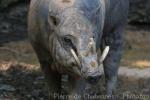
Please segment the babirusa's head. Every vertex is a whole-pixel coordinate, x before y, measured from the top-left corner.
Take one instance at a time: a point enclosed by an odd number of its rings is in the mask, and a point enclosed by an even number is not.
[[[102,72],[99,67],[98,61],[100,60],[102,63],[105,58],[108,52],[108,47],[106,48],[104,54],[103,52],[101,60],[97,58],[96,40],[93,33],[94,29],[93,26],[90,21],[86,18],[84,16],[82,11],[78,11],[78,10],[74,8],[75,9],[69,9],[64,11],[56,16],[49,15],[49,23],[52,28],[53,37],[55,37],[52,43],[52,40],[50,44],[52,46],[53,46],[51,51],[53,52],[53,59],[54,57],[56,62],[57,62],[63,66],[69,67],[71,68],[76,67],[76,68],[80,73],[81,77],[85,79],[90,80],[94,79],[95,80],[99,79],[102,73]]]

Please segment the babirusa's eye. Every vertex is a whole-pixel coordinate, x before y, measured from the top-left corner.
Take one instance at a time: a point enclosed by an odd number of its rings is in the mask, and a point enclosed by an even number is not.
[[[70,39],[71,38],[65,37],[63,38],[64,46],[68,48],[68,47],[72,47],[73,45],[72,40]]]
[[[72,43],[71,39],[70,39],[66,37],[64,37],[64,42],[68,43]]]
[[[63,46],[67,49],[73,49],[76,53],[77,51],[75,46],[75,42],[74,44],[72,39],[71,41],[72,38],[65,36],[67,37],[63,37]]]

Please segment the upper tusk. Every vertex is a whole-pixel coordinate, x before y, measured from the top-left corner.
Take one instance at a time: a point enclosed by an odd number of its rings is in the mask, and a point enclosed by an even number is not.
[[[100,63],[102,63],[105,59],[108,54],[108,53],[110,49],[109,45],[108,47],[107,45],[104,50],[100,59]]]
[[[94,53],[96,50],[95,46],[95,42],[93,38],[90,38],[90,43],[89,43],[91,47],[92,45],[92,49]]]
[[[76,61],[79,67],[81,65],[79,59],[76,54],[74,50],[72,49],[71,48],[71,52]]]

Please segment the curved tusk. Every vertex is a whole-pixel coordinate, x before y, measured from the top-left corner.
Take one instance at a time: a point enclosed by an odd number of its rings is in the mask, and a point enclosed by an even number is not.
[[[108,46],[106,46],[104,50],[100,59],[100,63],[102,63],[105,59],[108,54],[110,47]]]
[[[81,65],[80,62],[80,61],[75,52],[73,49],[70,49],[71,52],[76,61],[79,67]]]

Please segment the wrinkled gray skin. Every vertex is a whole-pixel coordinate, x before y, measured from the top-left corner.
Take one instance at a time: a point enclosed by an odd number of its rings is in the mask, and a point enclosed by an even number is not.
[[[106,82],[106,94],[110,95],[114,92],[116,84],[118,68],[121,56],[122,51],[123,37],[123,29],[126,22],[128,10],[128,0],[32,0],[30,6],[28,19],[29,33],[29,38],[35,51],[37,55],[43,71],[47,80],[50,92],[50,100],[57,100],[52,94],[56,93],[60,93],[61,85],[61,74],[68,74],[69,76],[70,90],[70,94],[82,94],[85,89],[85,83],[89,83],[95,85],[87,78],[93,78],[101,76],[101,71],[99,68],[99,64],[98,62],[100,58],[97,53],[99,49],[103,51],[104,47],[109,44],[110,48],[110,51],[104,62],[104,70]],[[80,60],[81,66],[78,65],[75,60],[70,51],[70,49],[73,49]],[[90,38],[94,38],[95,44],[89,47]],[[96,50],[93,49],[95,46]],[[77,73],[79,70],[80,74]],[[79,81],[79,77],[80,79],[80,84]]]

